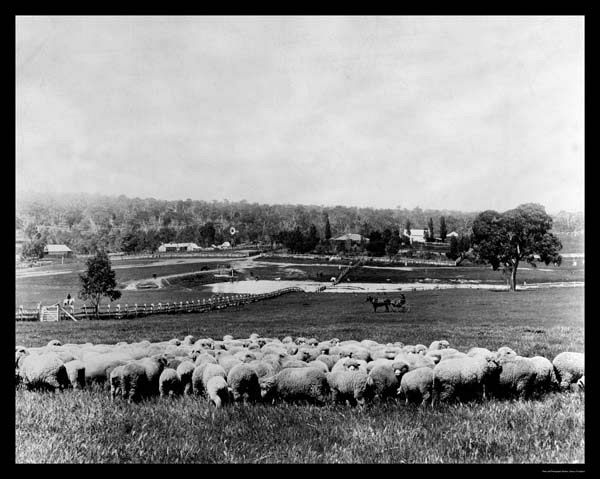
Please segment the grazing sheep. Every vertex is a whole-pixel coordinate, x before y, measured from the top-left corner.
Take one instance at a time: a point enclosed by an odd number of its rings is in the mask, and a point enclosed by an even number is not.
[[[182,343],[182,344],[190,346],[194,345],[196,341],[195,337],[192,335],[186,335],[184,339]]]
[[[288,343],[293,343],[294,341],[292,337],[290,336],[286,336],[280,341],[285,344]]]
[[[184,361],[179,364],[176,370],[180,381],[183,394],[188,395],[192,394],[193,390],[192,381],[192,376],[195,369],[195,364],[190,361]]]
[[[308,367],[308,363],[295,359],[286,357],[282,359],[281,364],[281,369],[296,368],[303,368]]]
[[[56,353],[28,354],[20,353],[16,359],[16,367],[20,380],[30,389],[38,388],[51,390],[64,389],[68,387],[70,383],[68,375],[63,362]]]
[[[329,372],[329,368],[328,365],[323,362],[319,360],[316,360],[308,362],[308,366],[311,367],[317,368],[324,372],[325,373]]]
[[[467,356],[474,356],[483,354],[484,355],[489,355],[494,354],[489,349],[485,348],[477,347],[473,347],[467,352]]]
[[[376,366],[381,365],[390,365],[393,363],[393,359],[379,358],[367,363],[366,369],[368,373]]]
[[[168,358],[165,366],[166,368],[177,369],[177,367],[181,364],[182,360],[183,359],[179,358],[175,357],[177,358]]]
[[[289,355],[288,354],[287,349],[284,347],[280,345],[271,343],[269,343],[261,347],[261,352],[264,354],[277,354],[283,356]]]
[[[537,376],[537,369],[536,364],[532,359],[519,356],[514,357],[510,354],[506,355],[499,355],[498,359],[501,365],[501,372],[499,378],[497,387],[495,390],[495,396],[499,398],[516,397],[520,399],[525,399],[530,397],[534,394]]]
[[[299,346],[293,343],[284,343],[283,345],[285,350],[288,355],[293,355],[297,353],[299,348],[297,347]]]
[[[159,395],[159,378],[167,363],[167,361],[165,357],[159,355],[148,358],[144,358],[134,361],[136,363],[140,365],[144,368],[146,374],[148,386],[148,395]]]
[[[171,345],[177,346],[181,345],[181,341],[179,339],[175,338],[172,339],[168,341],[168,344]]]
[[[231,393],[226,381],[222,376],[214,376],[207,381],[206,388],[206,394],[210,401],[218,408],[222,407],[222,405],[229,403],[231,400]]]
[[[111,397],[113,401],[120,392],[122,398],[131,403],[136,402],[150,395],[151,392],[145,367],[137,362],[135,361],[116,367],[110,372]]]
[[[425,355],[428,350],[427,346],[426,346],[422,344],[418,344],[416,345],[415,346],[415,353],[418,354]]]
[[[362,406],[367,400],[372,398],[374,394],[374,386],[372,378],[365,372],[360,370],[354,371],[340,370],[327,373],[327,380],[330,387],[333,402],[343,402],[347,401],[352,405],[358,404]]]
[[[308,347],[302,346],[298,351],[295,356],[296,358],[306,362],[312,361],[317,359],[321,352],[318,348],[314,347]]]
[[[534,395],[540,396],[544,394],[558,389],[559,385],[556,376],[553,364],[546,357],[536,356],[531,358],[532,361],[536,369],[536,375],[533,386]]]
[[[216,376],[222,376],[226,381],[227,377],[227,372],[222,366],[213,364],[206,364],[203,371],[202,376],[202,384],[205,391],[206,391],[206,385],[209,379]]]
[[[585,362],[583,353],[569,352],[561,352],[554,358],[553,363],[557,379],[562,390],[572,389],[572,385],[576,384],[579,379],[584,375],[584,370]]]
[[[251,352],[247,350],[243,350],[243,351],[236,352],[233,356],[242,362],[247,363],[257,359],[259,359],[259,355]]]
[[[397,355],[402,353],[402,348],[393,346],[386,345],[386,346],[381,347],[371,351],[371,358],[374,360],[380,359],[384,359],[393,360]]]
[[[306,344],[307,339],[303,337],[297,337],[294,341],[295,344],[297,345],[301,345]]]
[[[247,364],[254,369],[259,379],[264,377],[271,376],[277,373],[279,369],[269,362],[261,360],[256,360]]]
[[[366,339],[363,340],[359,343],[366,348],[370,349],[374,347],[380,346],[381,345],[377,342],[372,340]]]
[[[61,346],[62,344],[59,340],[53,339],[47,343],[47,347],[57,346]]]
[[[259,380],[263,400],[269,400],[273,402],[280,400],[288,402],[301,401],[307,401],[320,404],[326,403],[330,390],[326,374],[315,368],[289,368],[281,371],[273,376],[263,378]]]
[[[400,377],[397,376],[392,365],[392,361],[388,364],[379,364],[372,368],[368,374],[373,384],[373,397],[381,400],[385,400],[389,398],[394,398],[400,385]]]
[[[326,354],[320,354],[315,360],[320,361],[327,365],[328,369],[330,371],[335,364],[340,358],[338,357],[340,356],[334,356]]]
[[[225,354],[221,354],[217,359],[218,364],[225,370],[226,374],[228,374],[234,366],[243,363],[239,359],[233,356]]]
[[[202,395],[205,391],[203,381],[203,374],[206,367],[212,363],[204,363],[198,366],[195,366],[194,370],[192,374],[192,391],[194,395]]]
[[[88,357],[84,357],[83,362],[85,366],[85,372],[86,384],[103,384],[108,381],[111,372],[115,367],[126,364],[131,358],[127,356],[110,354],[103,353],[105,354],[95,354]]]
[[[436,364],[434,359],[430,356],[424,356],[420,354],[412,353],[401,353],[395,357],[395,360],[399,360],[404,361],[408,364],[411,370],[416,369],[422,367],[427,367],[434,368]]]
[[[159,377],[159,391],[160,397],[171,396],[176,396],[182,394],[182,385],[178,374],[176,370],[171,368],[164,368]]]
[[[416,346],[414,345],[406,345],[402,348],[402,352],[406,354],[416,354]]]
[[[432,395],[434,373],[433,369],[426,367],[422,367],[410,371],[403,375],[400,381],[400,386],[397,392],[400,398],[404,398],[407,405],[409,402],[418,403],[424,405],[431,399]]]
[[[72,388],[77,389],[83,389],[85,386],[85,364],[80,360],[76,359],[71,361],[64,363],[68,378]]]
[[[308,346],[312,346],[314,347],[318,345],[319,343],[319,342],[316,338],[312,337],[314,338],[309,338],[306,342],[306,343]]]
[[[194,363],[197,367],[198,366],[205,363],[211,363],[216,364],[218,363],[214,356],[211,355],[206,353],[203,353],[196,356],[195,357]]]
[[[432,404],[438,401],[469,400],[478,397],[482,397],[487,389],[495,387],[501,368],[494,356],[487,357],[477,356],[442,360],[433,369],[434,380]]]
[[[233,367],[229,372],[227,376],[227,383],[231,389],[232,397],[234,401],[238,401],[242,400],[245,402],[249,401],[251,402],[260,400],[261,394],[258,376],[254,368],[246,363],[242,363]]]

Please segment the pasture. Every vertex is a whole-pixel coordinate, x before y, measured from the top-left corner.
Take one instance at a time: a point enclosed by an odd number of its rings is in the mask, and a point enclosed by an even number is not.
[[[339,462],[380,463],[475,463],[479,462],[584,463],[584,396],[579,393],[552,393],[537,401],[497,401],[419,408],[394,402],[370,405],[365,409],[329,404],[324,406],[292,405],[235,405],[216,410],[203,399],[187,397],[175,399],[152,399],[140,404],[110,403],[108,391],[90,390],[46,394],[18,389],[16,393],[16,462],[163,462],[250,463],[254,462],[331,463]],[[45,323],[16,323],[16,343],[26,346],[42,346],[52,339],[68,342],[115,343],[119,341],[160,341],[189,334],[219,339],[226,334],[245,338],[254,332],[270,337],[296,336],[349,339],[371,339],[381,342],[402,341],[408,344],[425,343],[444,338],[461,351],[476,345],[493,349],[507,344],[524,356],[540,355],[551,359],[561,351],[584,352],[583,288],[561,288],[510,293],[479,290],[448,290],[407,292],[410,313],[374,312],[363,294],[296,293],[248,305],[239,310],[226,310],[177,316],[156,316],[130,320]]]

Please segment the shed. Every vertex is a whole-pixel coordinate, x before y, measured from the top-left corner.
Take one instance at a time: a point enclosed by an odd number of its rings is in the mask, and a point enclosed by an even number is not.
[[[47,244],[44,248],[44,254],[48,256],[59,257],[72,257],[73,252],[70,248],[63,244]]]

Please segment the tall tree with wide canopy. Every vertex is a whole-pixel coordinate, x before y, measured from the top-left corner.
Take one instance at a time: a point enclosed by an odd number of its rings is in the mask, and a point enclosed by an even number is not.
[[[100,302],[102,297],[106,297],[111,301],[121,298],[121,291],[116,289],[117,284],[115,277],[115,273],[111,266],[107,253],[100,249],[95,255],[87,260],[86,264],[87,268],[85,272],[79,275],[81,286],[79,293],[79,298],[85,301],[89,301],[94,309],[95,317],[98,318],[98,311]]]
[[[509,274],[509,284],[511,292],[516,290],[516,277],[519,264],[524,261],[535,267],[537,261],[543,261],[547,266],[550,262],[560,265],[562,258],[559,253],[562,245],[559,239],[549,231],[552,229],[552,220],[541,204],[528,203],[502,213],[491,210],[484,211],[477,216],[473,224],[473,232],[471,238],[473,250],[479,259],[490,264],[494,270],[502,269]]]

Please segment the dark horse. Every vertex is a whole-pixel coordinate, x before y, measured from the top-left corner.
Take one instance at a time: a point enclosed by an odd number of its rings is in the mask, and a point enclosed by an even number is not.
[[[371,302],[374,312],[377,312],[377,308],[380,307],[384,306],[387,313],[388,311],[389,313],[389,309],[391,302],[392,301],[388,298],[383,299],[385,300],[380,300],[379,298],[375,298],[371,296],[367,296],[365,303],[366,302]]]

